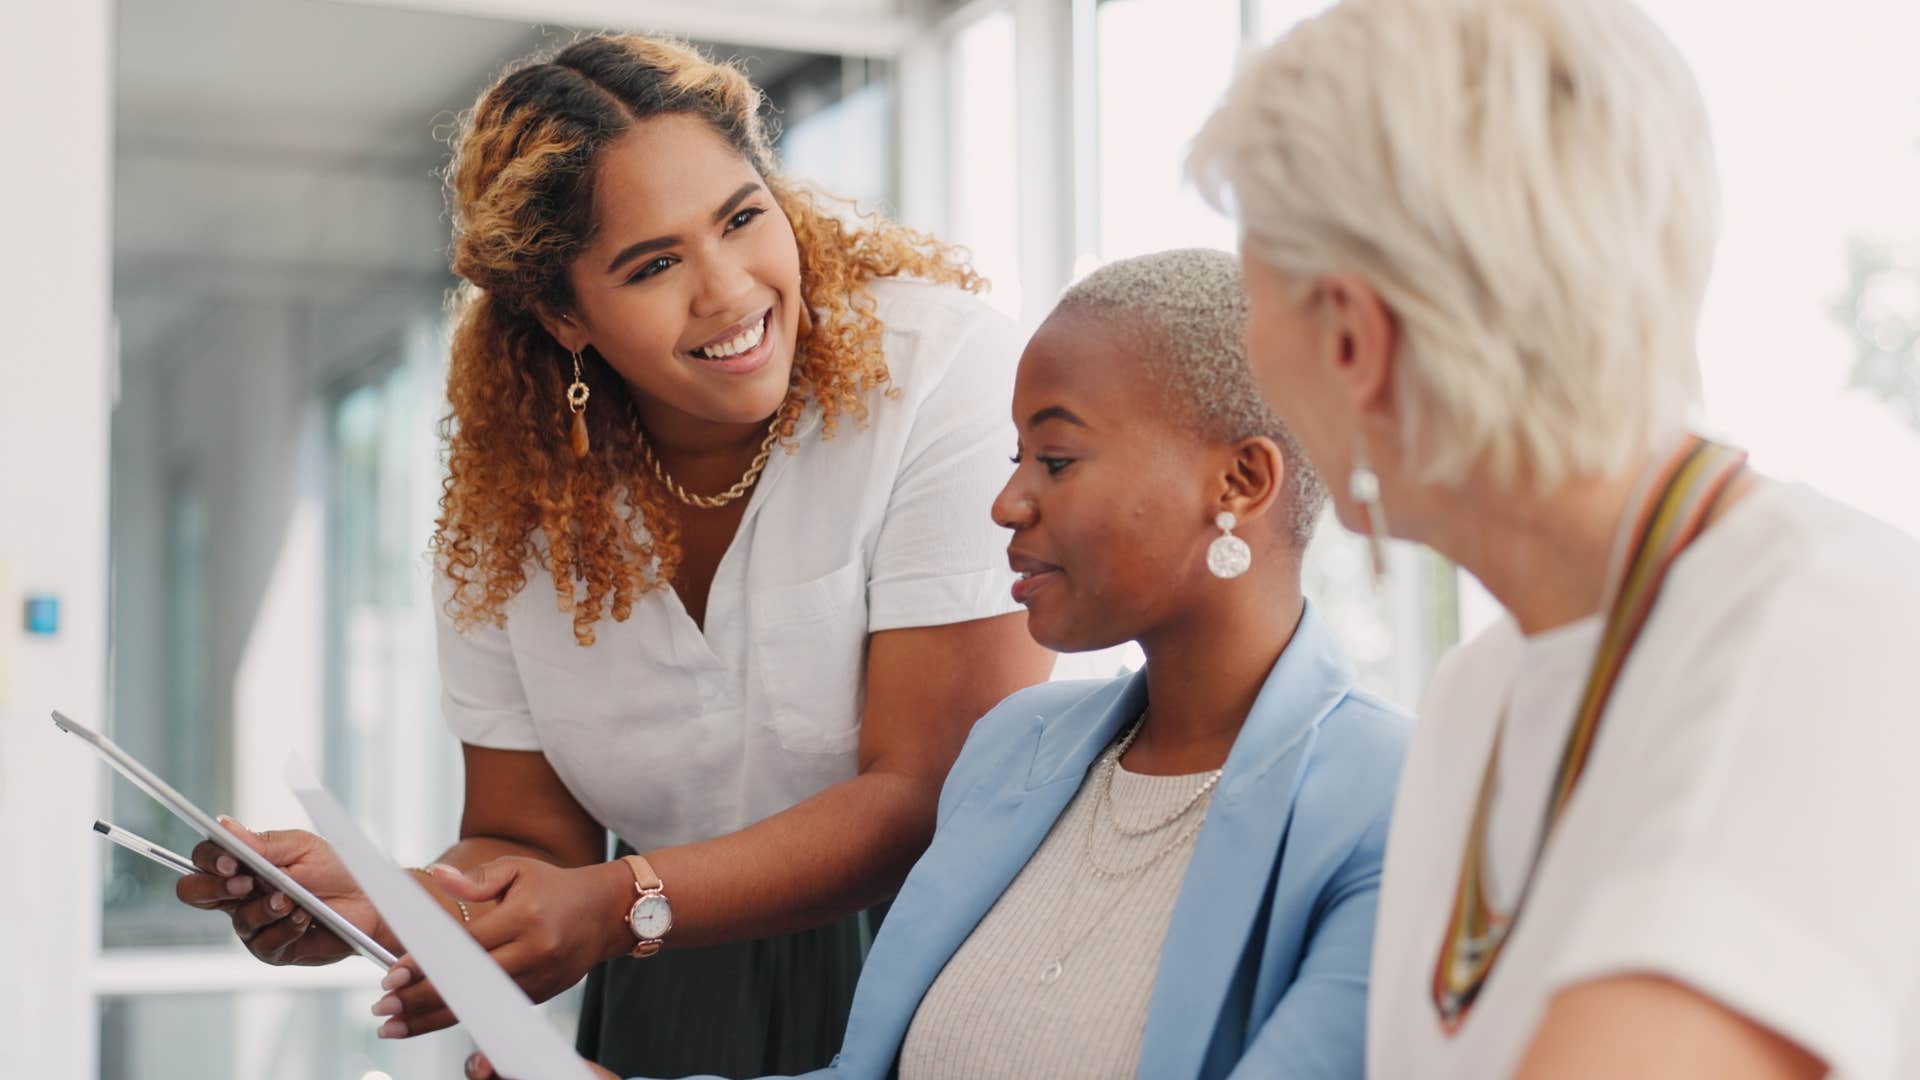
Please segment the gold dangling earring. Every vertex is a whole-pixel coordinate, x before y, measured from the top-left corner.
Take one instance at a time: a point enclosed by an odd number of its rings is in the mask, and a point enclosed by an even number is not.
[[[583,459],[589,454],[590,442],[584,414],[591,389],[583,382],[581,355],[580,351],[572,351],[573,381],[567,388],[566,395],[568,406],[572,414],[571,445],[575,459]]]

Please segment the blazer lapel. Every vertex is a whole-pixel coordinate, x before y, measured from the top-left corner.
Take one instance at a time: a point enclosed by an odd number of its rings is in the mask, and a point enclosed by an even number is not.
[[[1163,945],[1143,1041],[1138,1076],[1200,1076],[1256,920],[1263,916],[1300,782],[1321,720],[1352,689],[1353,671],[1310,605],[1266,680],[1224,766],[1222,777],[1196,845]]]
[[[1028,767],[1010,769],[1002,784],[982,784],[958,806],[901,888],[885,919],[859,983],[844,1043],[842,1068],[852,1076],[884,1076],[892,1066],[919,1003],[951,957],[1028,862],[1079,789],[1091,764],[1125,722],[1137,715],[1146,695],[1143,674],[1091,696],[1060,715],[1045,719],[1036,734]]]

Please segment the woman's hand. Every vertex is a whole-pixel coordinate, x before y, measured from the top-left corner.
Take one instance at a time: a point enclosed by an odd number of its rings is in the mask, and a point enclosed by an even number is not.
[[[626,951],[633,940],[622,918],[634,894],[632,873],[617,861],[568,870],[537,859],[511,856],[494,859],[465,873],[441,864],[429,870],[437,886],[467,903],[497,900],[497,906],[472,920],[467,929],[492,958],[536,1002],[545,1001],[575,984],[599,961]],[[410,955],[401,958],[381,985],[391,992],[373,1005],[374,1015],[391,1017],[378,1031],[382,1038],[402,1038],[440,1030],[458,1022],[430,982],[417,979],[418,969]]]
[[[331,931],[315,924],[308,913],[293,906],[288,897],[250,875],[238,860],[208,840],[194,847],[191,860],[204,872],[185,876],[176,885],[176,897],[193,907],[227,912],[240,939],[257,958],[274,965],[317,965],[335,962],[354,950]],[[281,830],[254,834],[232,819],[223,817],[219,820],[228,830],[281,869],[359,929],[378,936],[381,919],[324,839],[302,830]]]
[[[468,1057],[465,1066],[465,1076],[472,1080],[510,1080],[501,1077],[493,1070],[490,1063],[483,1053],[477,1051]],[[599,1080],[621,1080],[616,1074],[592,1062],[582,1060]]]

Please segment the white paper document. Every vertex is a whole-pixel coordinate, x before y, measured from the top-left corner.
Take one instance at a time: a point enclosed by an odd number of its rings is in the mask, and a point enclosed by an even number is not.
[[[418,883],[377,847],[296,754],[287,760],[286,780],[311,817],[319,834],[328,840],[365,893],[500,1075],[518,1080],[593,1080],[592,1074],[568,1043],[536,1012],[530,999],[472,938]]]

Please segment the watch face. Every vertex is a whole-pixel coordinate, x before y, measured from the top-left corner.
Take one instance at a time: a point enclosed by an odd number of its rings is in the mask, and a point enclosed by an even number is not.
[[[628,917],[629,924],[636,937],[642,940],[655,940],[664,936],[672,925],[671,907],[666,897],[662,895],[643,896],[633,905]]]

